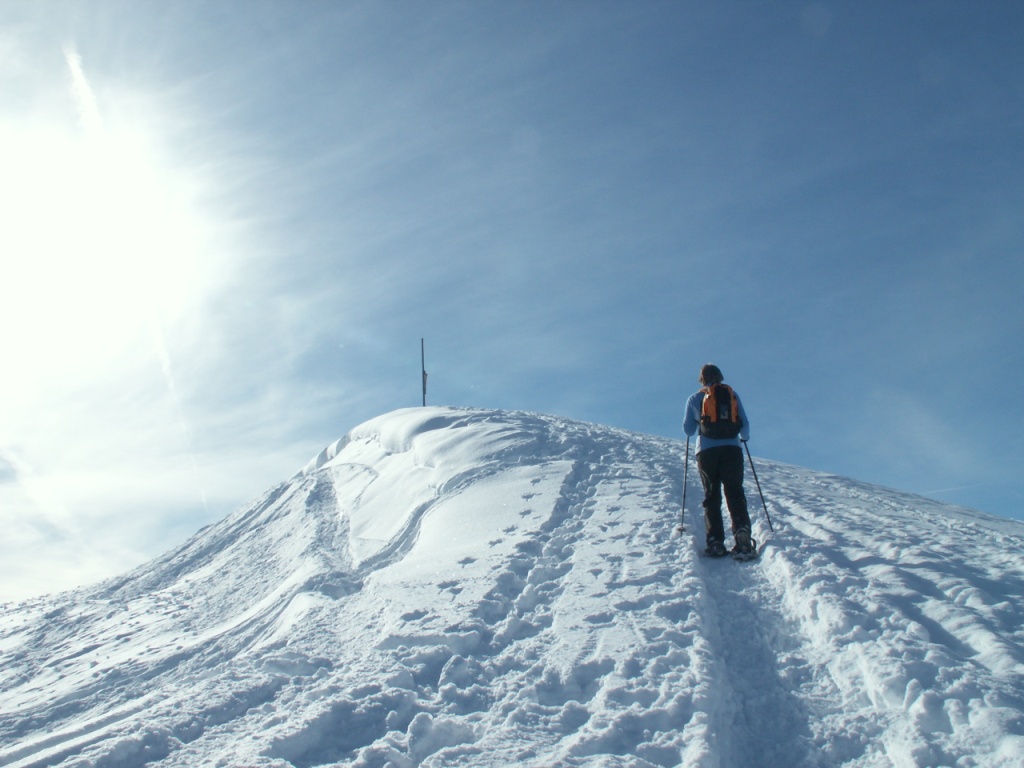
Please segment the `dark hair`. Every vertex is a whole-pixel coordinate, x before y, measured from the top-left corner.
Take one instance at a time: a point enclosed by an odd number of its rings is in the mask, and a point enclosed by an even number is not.
[[[699,381],[703,386],[710,386],[723,382],[724,378],[720,369],[716,365],[708,363],[701,368]]]

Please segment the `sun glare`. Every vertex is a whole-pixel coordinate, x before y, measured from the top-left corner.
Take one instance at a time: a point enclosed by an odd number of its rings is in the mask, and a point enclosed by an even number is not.
[[[105,129],[93,104],[92,114],[82,108],[84,80],[80,70],[73,80],[79,104],[79,121],[70,124],[0,123],[0,208],[4,220],[0,230],[0,261],[4,270],[0,286],[0,331],[6,358],[27,375],[25,385],[58,371],[68,371],[118,353],[130,343],[151,334],[154,328],[172,322],[185,308],[201,279],[199,224],[185,176],[158,163],[152,140],[142,129],[120,126],[114,131]]]

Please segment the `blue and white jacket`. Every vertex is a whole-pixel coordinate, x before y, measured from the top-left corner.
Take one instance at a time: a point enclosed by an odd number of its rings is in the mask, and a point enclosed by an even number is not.
[[[698,453],[709,448],[732,445],[739,447],[741,441],[749,440],[749,421],[745,412],[741,398],[734,391],[738,405],[738,415],[742,423],[740,435],[736,438],[724,439],[714,439],[698,434],[703,403],[705,395],[704,391],[700,390],[690,396],[687,402],[685,415],[683,423],[683,431],[688,436],[698,435],[695,452]]]

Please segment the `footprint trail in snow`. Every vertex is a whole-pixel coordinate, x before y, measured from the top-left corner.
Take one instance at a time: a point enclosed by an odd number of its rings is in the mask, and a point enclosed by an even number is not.
[[[395,766],[764,766],[1014,765],[1024,750],[1024,526],[861,483],[765,461],[757,469],[777,530],[769,534],[748,487],[757,538],[769,542],[759,562],[701,559],[691,508],[686,534],[676,535],[683,478],[682,443],[545,415],[422,407],[395,412],[364,423],[320,454],[302,472],[180,547],[127,575],[87,589],[5,607],[0,617],[0,766]]]

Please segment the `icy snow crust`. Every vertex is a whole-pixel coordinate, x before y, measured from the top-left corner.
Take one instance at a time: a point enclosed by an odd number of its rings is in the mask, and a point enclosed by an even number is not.
[[[0,766],[495,766],[765,766],[1024,766],[1024,526],[849,480],[764,461],[757,468],[777,531],[769,534],[753,484],[747,490],[764,554],[756,564],[700,558],[699,485],[692,466],[687,532],[676,536],[683,472],[681,443],[536,414],[421,408],[400,411],[369,421],[327,449],[298,475],[146,567],[90,589],[3,607],[0,613]]]

